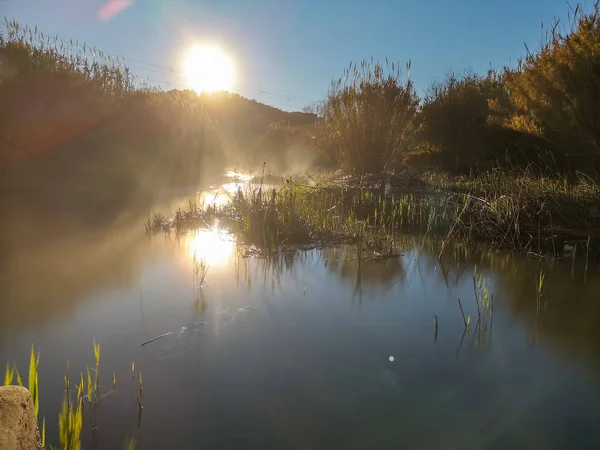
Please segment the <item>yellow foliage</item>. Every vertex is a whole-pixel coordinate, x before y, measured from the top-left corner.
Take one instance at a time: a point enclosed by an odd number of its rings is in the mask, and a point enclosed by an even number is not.
[[[600,158],[600,65],[600,21],[597,5],[591,13],[584,13],[582,8],[578,5],[571,29],[565,32],[559,30],[558,23],[548,32],[536,54],[529,54],[519,61],[518,69],[506,72],[504,79],[511,96],[511,101],[518,111],[506,124],[516,130],[543,136],[565,155],[572,153],[586,154]]]

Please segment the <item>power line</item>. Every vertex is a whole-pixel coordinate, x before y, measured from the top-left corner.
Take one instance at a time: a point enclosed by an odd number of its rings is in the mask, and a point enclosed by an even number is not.
[[[276,93],[256,88],[243,87],[235,84],[231,84],[230,88],[239,92],[247,92],[262,95],[266,97],[294,102],[299,102],[304,104],[312,102],[312,101],[289,95]],[[128,67],[133,67],[138,69],[172,77],[183,78],[188,78],[183,72],[149,63],[141,62],[139,63],[151,66],[151,68],[142,67],[137,65],[127,64]],[[155,69],[153,67],[160,68],[160,70]],[[125,57],[121,57],[124,59],[129,59]]]
[[[188,87],[179,83],[175,83],[170,81],[160,80],[155,79],[148,77],[139,77],[140,80],[146,80],[161,84],[168,85],[181,89],[189,89]],[[307,103],[294,100],[284,99],[278,99],[285,102],[292,103],[299,105],[305,105]],[[278,106],[285,105],[283,106],[288,107],[291,105],[280,102],[270,101],[273,105]],[[239,94],[239,92],[232,91],[232,93]],[[273,100],[278,100],[277,98]]]

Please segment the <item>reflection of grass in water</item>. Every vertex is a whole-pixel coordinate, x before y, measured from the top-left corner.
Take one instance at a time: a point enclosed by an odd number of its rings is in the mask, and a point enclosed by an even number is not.
[[[489,279],[483,276],[483,273],[477,273],[477,267],[475,264],[473,279],[475,295],[475,300],[477,304],[478,319],[482,321],[482,324],[485,328],[492,315],[492,304],[490,300],[489,285]]]
[[[162,356],[158,357],[158,360],[168,359],[185,355],[192,350],[197,343],[199,338],[199,332],[205,327],[209,325],[207,321],[197,321],[181,327],[178,332],[172,331],[159,336],[159,338],[168,336],[172,343],[171,348],[172,351]],[[238,316],[254,309],[253,305],[238,308],[231,313],[228,308],[220,312],[215,316],[218,323],[219,329],[236,323]],[[152,342],[156,339],[152,339],[145,342]]]
[[[476,340],[474,342],[475,347],[485,346],[488,338],[491,346],[491,340],[493,324],[493,311],[494,303],[493,295],[490,294],[488,277],[484,277],[483,273],[477,271],[477,267],[475,264],[474,269],[473,281],[474,297],[477,310],[477,321],[475,327]],[[465,338],[470,342],[471,334],[471,314],[465,315],[461,300],[458,297],[457,302],[464,324],[464,331],[458,348],[456,354],[457,358]],[[437,318],[436,320],[436,330],[437,328]]]
[[[536,311],[534,323],[533,336],[533,341],[534,345],[537,344],[539,337],[539,330],[538,328],[540,320],[541,301],[543,294],[543,288],[545,276],[544,271],[540,270],[536,277],[536,284],[535,288],[536,296]],[[587,260],[586,262],[586,267],[587,265]],[[587,271],[587,266],[586,268],[586,273]]]
[[[541,300],[543,293],[543,285],[544,283],[545,275],[541,269],[537,278],[536,294],[537,306],[537,312],[539,315],[539,311],[541,306]]]
[[[179,333],[175,334],[171,331],[172,338],[176,343],[171,348],[179,347],[178,351],[159,357],[158,360],[162,360],[184,355],[191,350],[196,342],[197,334],[201,327],[202,327],[208,324],[204,321],[197,321],[199,322],[192,323],[186,326],[182,326],[179,330]],[[183,344],[179,345],[182,339],[183,339]]]
[[[124,445],[123,450],[135,450],[137,443],[135,436],[134,436],[127,439]]]

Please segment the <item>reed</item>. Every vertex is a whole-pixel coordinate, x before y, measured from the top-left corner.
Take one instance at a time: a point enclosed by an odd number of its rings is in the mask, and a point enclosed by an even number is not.
[[[40,351],[36,354],[34,346],[32,343],[29,361],[29,368],[27,389],[28,389],[31,395],[34,407],[35,414],[39,417],[39,367]],[[4,385],[11,385],[15,380],[18,386],[24,386],[21,376],[15,363],[11,364],[7,361],[4,380]],[[45,442],[45,416],[42,420],[42,438]]]
[[[288,182],[265,193],[262,188],[239,190],[227,204],[178,212],[174,217],[155,216],[152,232],[171,228],[181,232],[211,223],[216,218],[238,237],[239,241],[268,253],[291,247],[321,246],[345,243],[358,245],[359,253],[363,246],[384,255],[396,255],[400,235],[408,233],[444,237],[440,257],[448,240],[456,240],[468,244],[482,243],[491,247],[539,256],[562,257],[565,242],[580,242],[586,249],[585,258],[600,258],[600,186],[583,174],[576,182],[544,178],[531,171],[511,171],[496,170],[479,176],[453,177],[437,174],[390,176],[384,184],[381,177],[361,178],[336,177],[324,178],[309,186]]]
[[[204,286],[207,274],[210,267],[207,263],[205,259],[201,258],[197,258],[196,252],[194,252],[192,264],[194,286],[198,288],[202,288]]]
[[[419,100],[410,77],[411,61],[406,64],[407,79],[402,81],[401,65],[397,63],[380,64],[372,59],[370,61],[364,60],[359,64],[351,63],[340,78],[332,82],[327,97],[321,105],[320,112],[323,119],[322,149],[348,173],[373,173],[388,169],[395,163],[406,149],[408,139],[414,130]]]
[[[59,441],[61,450],[80,450],[82,446],[81,438],[84,422],[84,399],[90,406],[90,416],[93,432],[97,432],[97,420],[96,409],[100,400],[116,392],[116,374],[112,375],[113,384],[112,391],[100,395],[99,371],[100,363],[100,345],[93,341],[95,368],[86,368],[86,377],[80,372],[79,383],[74,385],[76,389],[74,398],[72,399],[70,373],[70,365],[67,360],[64,378],[64,394],[61,408],[58,415]],[[28,388],[32,395],[35,411],[39,415],[39,366],[40,352],[36,352],[32,345],[29,366]],[[4,384],[9,385],[15,381],[20,386],[24,386],[21,377],[15,364],[7,363],[5,371]],[[46,421],[44,415],[41,422],[41,433],[40,437],[42,446],[46,448]],[[137,396],[137,402],[141,410],[143,406],[142,396],[143,390],[143,381],[141,371],[139,377],[139,392]],[[126,440],[124,448],[131,449],[136,447],[137,441],[135,437]],[[135,375],[135,366],[132,362],[132,375]],[[50,449],[56,448],[50,445]]]

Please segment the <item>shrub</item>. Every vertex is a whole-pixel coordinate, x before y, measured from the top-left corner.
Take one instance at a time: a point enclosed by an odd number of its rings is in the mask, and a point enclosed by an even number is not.
[[[390,168],[408,148],[408,139],[414,130],[414,120],[420,100],[409,77],[402,83],[399,64],[384,65],[371,62],[363,61],[360,65],[352,64],[337,81],[333,81],[327,97],[322,106],[321,114],[324,124],[322,149],[348,173],[371,173],[383,171]],[[410,62],[406,69],[410,70]]]
[[[555,158],[563,170],[577,169],[596,173],[600,168],[600,77],[600,20],[597,2],[591,13],[585,13],[578,4],[570,28],[564,32],[560,30],[558,21],[546,33],[538,52],[521,59],[517,69],[506,71],[505,79],[510,98],[518,112],[508,121],[509,125],[521,131],[539,134],[553,151]]]
[[[503,132],[502,126],[510,104],[500,76],[496,71],[491,70],[485,75],[469,74],[459,77],[452,73],[443,80],[432,84],[427,92],[418,118],[419,128],[417,147],[405,160],[408,164],[425,164],[438,167],[451,172],[475,171],[486,168],[491,164],[497,164],[498,160],[505,158],[505,153],[513,136]]]

